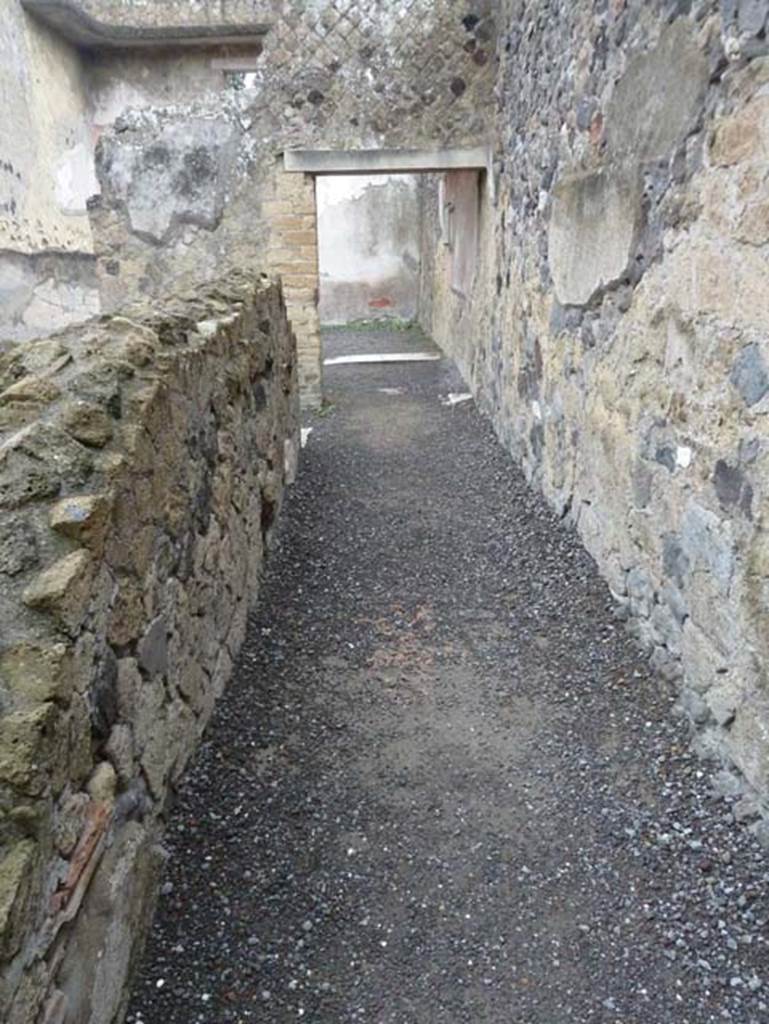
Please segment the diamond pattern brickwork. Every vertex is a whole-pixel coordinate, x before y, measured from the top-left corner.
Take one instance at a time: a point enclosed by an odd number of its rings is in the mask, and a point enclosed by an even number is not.
[[[496,32],[489,0],[332,0],[324,4],[301,3],[296,0],[273,0],[269,15],[273,23],[258,63],[253,113],[269,120],[275,139],[305,147],[321,143],[329,147],[361,146],[446,144],[456,146],[486,139],[494,72]]]

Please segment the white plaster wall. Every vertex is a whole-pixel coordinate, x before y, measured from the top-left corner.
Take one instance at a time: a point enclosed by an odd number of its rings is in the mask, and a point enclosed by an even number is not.
[[[4,0],[0,31],[0,219],[0,249],[31,255],[45,251],[91,253],[93,245],[86,205],[87,198],[98,190],[94,172],[93,143],[88,106],[79,57],[73,48],[60,41],[23,11],[18,0]]]
[[[321,322],[330,324],[382,317],[409,319],[416,317],[419,268],[419,225],[416,176],[410,175],[378,175],[374,176],[328,176],[318,178],[317,187]]]
[[[95,54],[88,65],[88,87],[95,130],[97,134],[112,126],[117,118],[129,111],[161,109],[186,104],[221,103],[220,95],[228,89],[226,76],[210,53],[192,50],[158,55],[155,51]]]

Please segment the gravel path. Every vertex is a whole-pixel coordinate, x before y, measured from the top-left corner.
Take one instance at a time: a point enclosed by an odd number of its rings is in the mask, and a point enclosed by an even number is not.
[[[316,418],[239,667],[170,817],[168,839],[171,852],[164,892],[128,1020],[148,1024],[282,1024],[303,1019],[318,1024],[688,1024],[769,1022],[769,873],[754,839],[732,819],[729,801],[712,794],[707,770],[687,752],[687,732],[613,615],[606,590],[577,540],[530,490],[471,403],[443,406],[439,397],[465,389],[447,362],[331,368],[326,377],[333,408]],[[334,332],[326,338],[329,353],[424,348],[419,334],[379,330]]]

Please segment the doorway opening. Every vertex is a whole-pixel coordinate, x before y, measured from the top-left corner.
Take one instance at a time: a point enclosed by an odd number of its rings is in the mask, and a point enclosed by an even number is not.
[[[424,218],[438,218],[446,284],[459,295],[471,285],[475,270],[482,196],[490,194],[490,152],[485,146],[472,149],[335,151],[324,150],[287,152],[278,173],[271,208],[271,267],[282,275],[288,311],[297,337],[302,404],[307,410],[322,405],[323,360],[321,322],[337,325],[359,321],[392,323],[418,321]]]
[[[371,175],[321,176],[316,183],[319,272],[319,315],[321,327],[373,322],[409,323],[417,320],[420,258],[420,198],[417,175]]]

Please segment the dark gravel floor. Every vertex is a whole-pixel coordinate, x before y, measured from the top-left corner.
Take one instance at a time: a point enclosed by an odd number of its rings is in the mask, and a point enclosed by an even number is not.
[[[612,612],[606,590],[577,540],[530,490],[472,405],[443,406],[438,397],[464,389],[448,363],[337,367],[327,373],[332,410],[316,419],[240,664],[170,819],[167,882],[128,1020],[148,1024],[227,1024],[245,1021],[390,1024],[684,1024],[769,1022],[768,867],[752,838],[732,820],[729,803],[711,793],[708,771],[687,752],[687,734]],[[379,351],[424,345],[418,337],[380,330],[328,336],[327,351]]]

